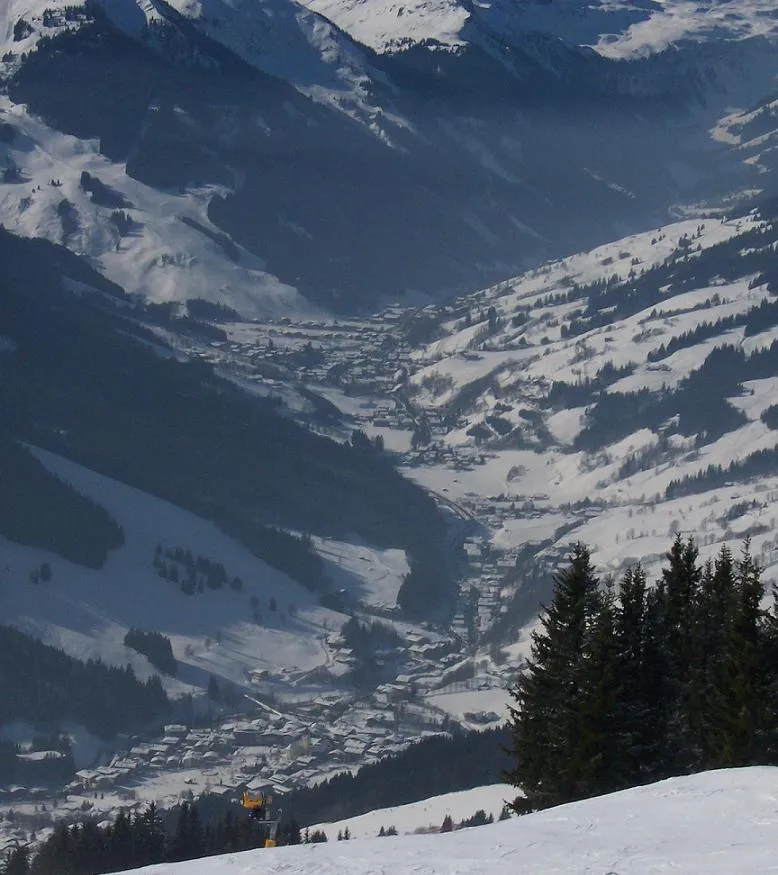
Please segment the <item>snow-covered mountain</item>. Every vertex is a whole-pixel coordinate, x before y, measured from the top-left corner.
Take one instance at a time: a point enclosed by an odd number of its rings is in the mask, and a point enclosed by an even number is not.
[[[173,875],[184,871],[193,875],[212,875],[226,869],[250,875],[255,872],[300,875],[364,875],[379,872],[415,872],[431,875],[466,872],[476,875],[502,875],[506,870],[519,869],[538,874],[591,872],[636,875],[675,870],[691,875],[752,875],[770,872],[777,850],[775,797],[778,786],[778,769],[765,767],[716,771],[670,780],[564,806],[491,825],[444,834],[362,839],[316,844],[241,853],[183,863],[154,866],[141,870],[149,875]],[[446,806],[444,801],[437,810],[442,822]]]
[[[158,302],[200,297],[234,306],[247,316],[313,313],[317,307],[351,312],[406,295],[449,295],[506,276],[547,257],[579,250],[668,219],[669,208],[770,187],[770,173],[759,173],[729,138],[710,137],[709,129],[737,110],[749,110],[772,92],[775,49],[769,12],[761,2],[704,4],[632,2],[463,4],[450,2],[407,4],[217,0],[95,0],[83,6],[59,0],[12,0],[0,10],[0,74],[6,95],[0,108],[1,221],[19,234],[46,236],[88,256],[111,279]],[[79,186],[83,170],[114,191],[106,200]],[[117,225],[117,209],[132,220]],[[68,214],[66,232],[57,208]]]
[[[397,52],[416,44],[432,43],[443,49],[453,50],[491,34],[512,42],[526,38],[528,33],[550,34],[569,45],[591,46],[605,56],[622,58],[652,54],[684,41],[742,40],[754,36],[773,35],[777,29],[771,0],[728,0],[694,4],[686,0],[599,0],[494,0],[472,3],[461,0],[385,0],[363,4],[355,0],[305,0],[305,5],[325,16],[362,43],[380,52]]]

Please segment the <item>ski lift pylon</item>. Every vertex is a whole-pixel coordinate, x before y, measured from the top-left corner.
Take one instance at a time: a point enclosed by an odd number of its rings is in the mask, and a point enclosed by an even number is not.
[[[275,818],[271,817],[270,806],[272,802],[272,796],[262,792],[255,794],[245,790],[242,795],[241,805],[248,810],[249,815],[252,819],[260,822],[268,827],[267,836],[263,847],[268,848],[277,847],[277,835],[281,814],[279,810]]]

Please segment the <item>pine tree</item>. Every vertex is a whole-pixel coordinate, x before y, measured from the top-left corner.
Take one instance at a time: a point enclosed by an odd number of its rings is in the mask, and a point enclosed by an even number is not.
[[[30,851],[28,846],[21,846],[12,850],[8,856],[4,871],[4,875],[28,875],[30,867]]]
[[[539,631],[533,633],[531,655],[527,668],[510,692],[515,704],[510,709],[511,752],[517,767],[504,773],[504,778],[523,792],[512,804],[519,813],[543,808],[586,795],[591,768],[591,752],[581,753],[580,736],[586,708],[583,700],[588,692],[584,668],[593,627],[603,603],[598,580],[592,568],[588,549],[580,543],[575,546],[567,568],[556,575],[552,603],[541,617]]]
[[[765,686],[766,690],[765,710],[766,718],[762,742],[763,762],[778,763],[778,668],[778,599],[778,585],[773,584],[773,603],[771,609],[766,615],[763,630],[760,649],[760,663],[764,668],[766,676]]]
[[[621,581],[615,613],[615,628],[617,655],[616,663],[617,685],[620,696],[620,724],[623,740],[621,777],[625,785],[638,785],[659,777],[659,757],[663,734],[660,705],[662,684],[656,616],[643,569],[638,565],[627,569]]]
[[[750,544],[747,540],[735,570],[730,622],[724,631],[715,700],[711,701],[710,719],[713,751],[709,765],[724,767],[754,764],[765,761],[765,744],[771,715],[768,710],[770,702],[770,665],[764,658],[767,629],[767,618],[761,607],[764,591],[760,568],[750,554]]]
[[[581,696],[577,712],[578,720],[573,769],[577,782],[577,796],[589,796],[613,791],[623,785],[628,741],[622,704],[624,693],[620,686],[618,651],[618,643],[615,632],[615,614],[612,593],[604,593],[598,612],[592,621],[584,648],[581,670]]]
[[[657,704],[657,716],[663,728],[663,748],[660,758],[660,769],[663,774],[684,774],[694,769],[699,761],[699,705],[694,696],[700,685],[694,676],[699,664],[699,637],[694,634],[698,613],[697,608],[702,577],[702,569],[698,562],[699,552],[692,538],[685,540],[678,534],[666,557],[668,562],[651,600],[652,618],[655,623],[658,648],[655,655],[659,675],[662,679]]]

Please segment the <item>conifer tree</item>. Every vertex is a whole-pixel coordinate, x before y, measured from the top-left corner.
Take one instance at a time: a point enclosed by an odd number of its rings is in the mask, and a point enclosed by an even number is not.
[[[578,791],[576,795],[585,796],[608,792],[622,786],[628,741],[623,704],[624,692],[621,688],[618,666],[618,643],[615,632],[614,600],[611,591],[602,594],[599,609],[592,619],[582,654],[580,703],[577,712],[578,723],[571,771],[576,777]]]
[[[664,731],[662,720],[663,710],[661,706],[663,691],[657,609],[655,601],[648,589],[645,574],[641,565],[627,568],[621,582],[615,614],[615,632],[617,640],[617,665],[618,689],[622,698],[620,719],[623,736],[623,750],[622,779],[626,785],[638,785],[659,777],[659,759]]]
[[[764,591],[760,568],[750,554],[750,543],[746,540],[740,560],[735,569],[729,623],[724,631],[715,698],[711,710],[712,757],[709,765],[725,767],[753,764],[766,761],[766,739],[769,733],[770,711],[770,665],[766,658],[767,617],[761,608]]]
[[[28,846],[24,845],[13,849],[8,855],[4,870],[2,875],[28,875],[30,867],[30,851]]]
[[[767,676],[765,681],[766,693],[765,709],[766,723],[763,732],[762,746],[764,751],[764,761],[771,763],[778,763],[778,667],[778,609],[778,585],[773,584],[773,601],[771,609],[765,617],[761,647],[761,664],[764,668]]]
[[[663,570],[651,601],[652,618],[656,624],[658,649],[655,655],[661,684],[657,702],[658,718],[663,728],[663,750],[660,756],[660,771],[665,774],[683,774],[692,770],[698,763],[698,756],[694,753],[695,741],[699,739],[697,728],[699,709],[694,699],[694,671],[699,662],[695,648],[698,640],[692,633],[698,615],[697,608],[703,571],[698,561],[699,552],[692,538],[685,540],[677,535],[666,557],[668,564]]]
[[[543,808],[587,795],[591,771],[591,754],[579,751],[585,697],[588,693],[584,667],[595,619],[602,608],[602,599],[587,547],[579,543],[574,548],[567,567],[555,576],[555,588],[551,604],[541,617],[539,630],[533,633],[531,655],[527,668],[510,692],[515,704],[510,709],[511,751],[517,762],[516,768],[505,772],[504,778],[523,792],[512,805],[519,813]]]

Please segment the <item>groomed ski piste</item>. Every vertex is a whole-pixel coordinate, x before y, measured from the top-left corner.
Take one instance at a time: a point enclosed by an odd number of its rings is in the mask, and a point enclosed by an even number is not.
[[[754,767],[710,772],[668,780],[486,826],[433,835],[405,835],[337,842],[332,834],[327,843],[240,853],[142,869],[143,875],[255,875],[428,875],[504,875],[509,872],[536,875],[652,875],[671,872],[687,875],[764,875],[778,871],[778,768]]]

